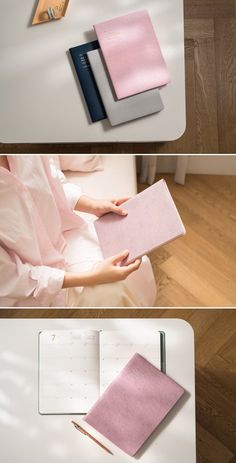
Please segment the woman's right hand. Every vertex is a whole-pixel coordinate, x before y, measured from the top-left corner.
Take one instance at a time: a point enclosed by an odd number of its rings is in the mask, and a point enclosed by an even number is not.
[[[134,262],[128,265],[120,266],[120,264],[124,259],[128,257],[129,252],[127,251],[122,252],[122,253],[106,259],[95,267],[92,271],[92,279],[94,280],[94,284],[101,284],[110,283],[118,281],[125,280],[132,272],[137,271],[141,264],[141,259],[138,259]]]
[[[80,273],[75,273],[65,272],[63,284],[63,288],[69,288],[83,286],[94,286],[100,284],[112,283],[118,281],[125,280],[132,272],[137,271],[141,264],[141,259],[137,259],[135,262],[128,265],[122,266],[119,265],[124,259],[128,257],[129,252],[127,251],[122,252],[122,253],[104,260],[94,268],[88,272]]]

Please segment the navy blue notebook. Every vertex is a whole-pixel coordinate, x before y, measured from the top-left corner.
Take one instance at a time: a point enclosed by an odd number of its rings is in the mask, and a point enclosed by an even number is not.
[[[69,49],[74,65],[76,72],[78,76],[83,93],[85,98],[92,122],[96,122],[107,118],[106,112],[95,80],[87,56],[87,52],[100,48],[98,40],[92,42],[86,43]]]

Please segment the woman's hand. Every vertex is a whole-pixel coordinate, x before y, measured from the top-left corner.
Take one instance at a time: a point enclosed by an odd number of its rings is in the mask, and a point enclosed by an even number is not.
[[[110,212],[113,212],[117,214],[122,216],[126,216],[128,213],[121,206],[122,204],[126,202],[129,198],[125,198],[110,200],[98,200],[90,198],[86,196],[81,196],[76,206],[76,210],[78,211],[90,213],[95,215],[98,217],[100,217]]]
[[[64,279],[63,288],[66,288],[82,286],[92,286],[100,284],[112,283],[118,281],[125,280],[132,272],[137,271],[141,264],[141,259],[137,259],[135,262],[130,264],[126,266],[121,266],[119,265],[124,259],[128,257],[129,252],[127,251],[122,252],[122,253],[107,259],[106,259],[89,272],[78,274],[70,273],[66,272]]]
[[[128,257],[129,252],[127,251],[122,252],[122,253],[106,259],[101,263],[92,271],[95,283],[96,284],[112,283],[113,282],[124,280],[133,272],[137,270],[141,264],[141,259],[137,259],[135,262],[130,264],[126,266],[120,266],[123,260]]]

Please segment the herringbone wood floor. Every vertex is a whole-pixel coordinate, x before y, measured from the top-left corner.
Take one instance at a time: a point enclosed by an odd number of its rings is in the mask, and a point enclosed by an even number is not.
[[[156,303],[156,307],[236,307],[236,183],[235,176],[187,175],[186,183],[184,187],[175,183],[172,175],[162,175],[166,180],[186,228],[186,235],[151,253],[150,257],[152,262],[158,289],[158,295]],[[139,190],[143,189],[148,185],[139,185]]]
[[[41,317],[46,318],[91,318],[182,318],[189,322],[193,327],[195,334],[196,358],[196,398],[197,420],[197,463],[236,463],[236,310],[209,310],[193,309],[189,310],[173,309],[164,309],[142,310],[138,309],[126,310],[52,310],[33,310],[15,309],[0,311],[0,317],[31,318]]]
[[[187,129],[183,137],[173,142],[157,144],[109,144],[105,145],[99,144],[60,144],[44,145],[40,144],[0,145],[0,153],[138,153],[236,153],[236,147],[236,16],[236,5],[235,0],[184,0],[185,8],[185,43],[186,67],[187,117]]]

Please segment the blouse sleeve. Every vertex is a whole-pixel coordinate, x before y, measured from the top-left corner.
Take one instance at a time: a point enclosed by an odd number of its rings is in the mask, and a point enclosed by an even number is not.
[[[76,205],[78,201],[82,195],[83,194],[81,189],[79,186],[67,181],[67,180],[60,168],[60,163],[58,157],[59,156],[55,156],[50,158],[50,164],[51,172],[54,177],[56,176],[60,181],[61,183],[70,208],[72,210],[74,210]]]
[[[42,305],[50,305],[57,294],[61,291],[63,284],[65,272],[62,270],[45,266],[33,266],[29,264],[24,264],[15,253],[8,253],[4,248],[0,246],[0,272],[1,276],[0,285],[0,298],[15,299],[19,300],[32,297]]]

